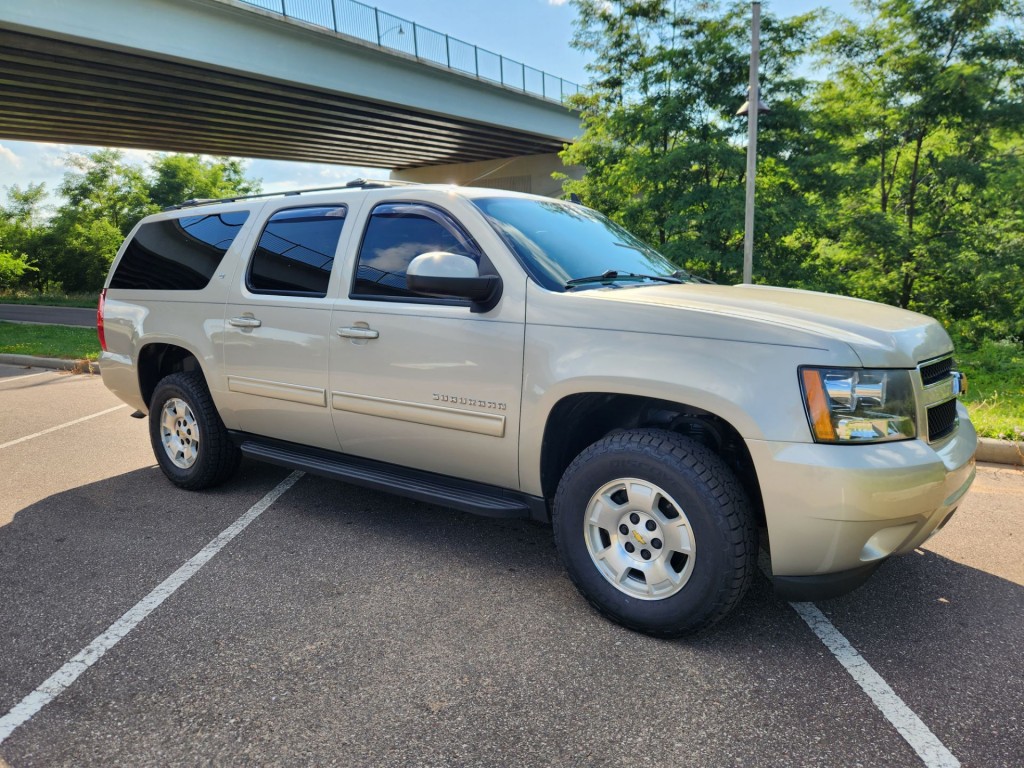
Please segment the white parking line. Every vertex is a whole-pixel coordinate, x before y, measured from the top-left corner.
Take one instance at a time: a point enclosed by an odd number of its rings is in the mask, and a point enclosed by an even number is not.
[[[790,604],[857,683],[929,768],[960,768],[960,762],[871,666],[813,603],[794,602]]]
[[[48,370],[37,373],[11,376],[0,379],[0,385],[9,383],[22,381],[26,379],[51,374],[58,373],[53,370]]]
[[[960,768],[961,763],[870,665],[848,640],[814,604],[809,602],[790,602],[792,607],[868,696],[879,710],[914,750],[928,768]],[[758,564],[764,573],[771,581],[771,572],[768,556],[762,551]]]
[[[256,519],[303,476],[304,472],[294,471],[233,523],[117,620],[110,627],[17,704],[0,719],[0,746],[20,726],[25,723],[74,683],[77,678],[102,657],[218,553],[226,545]]]
[[[125,403],[105,410],[34,433],[5,443],[0,444],[0,450],[53,432],[97,417],[111,413],[120,409],[128,407]]]

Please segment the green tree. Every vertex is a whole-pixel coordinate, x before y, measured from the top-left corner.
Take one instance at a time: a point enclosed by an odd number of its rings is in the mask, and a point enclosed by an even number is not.
[[[70,155],[67,162],[74,170],[66,173],[59,189],[64,201],[59,207],[49,227],[44,263],[47,277],[60,283],[66,292],[95,290],[99,287],[123,239],[140,219],[156,209],[149,197],[147,181],[141,167],[125,162],[122,151],[102,148],[87,155]]]
[[[0,250],[0,289],[9,289],[16,286],[26,274],[36,270],[28,262],[27,257],[23,254],[15,254]]]
[[[739,5],[724,9],[718,3],[651,0],[611,3],[600,0],[575,0],[578,16],[574,46],[593,55],[593,80],[574,105],[582,111],[584,135],[561,154],[565,163],[586,166],[587,174],[581,181],[565,181],[565,191],[578,193],[586,204],[601,210],[659,248],[677,263],[722,282],[738,278],[742,259],[746,119],[735,115],[744,98],[749,66],[749,6]],[[798,233],[818,215],[817,198],[829,181],[819,172],[830,145],[815,140],[805,106],[809,83],[794,72],[814,36],[813,15],[784,19],[766,14],[762,28],[764,96],[773,110],[761,120],[759,151],[757,251],[759,278],[777,282],[795,282],[800,276],[806,250]]]
[[[262,187],[260,181],[246,178],[243,160],[224,157],[205,159],[197,155],[171,154],[157,157],[150,165],[152,176],[148,189],[151,202],[159,208],[175,205],[190,199],[204,199],[246,195],[258,193]]]
[[[55,288],[70,292],[98,290],[124,238],[143,216],[187,199],[253,194],[260,190],[261,180],[246,178],[244,161],[228,158],[204,159],[197,155],[172,154],[155,157],[148,170],[125,161],[124,153],[113,149],[102,149],[83,155],[70,155],[65,159],[69,168],[57,190],[63,199],[51,219],[47,217],[45,185],[30,185],[24,191],[15,185],[7,191],[7,204],[0,207],[0,289],[30,282],[39,290]]]
[[[988,333],[1020,333],[1024,222],[1020,213],[1024,65],[1024,42],[1014,22],[1024,20],[1017,0],[861,0],[856,4],[868,22],[844,21],[820,43],[821,55],[833,76],[817,90],[816,102],[819,132],[841,150],[832,169],[841,185],[816,247],[818,263],[831,285],[862,296],[939,315],[950,321],[986,320]],[[992,324],[992,310],[1001,315],[1003,322]]]
[[[125,162],[123,152],[113,149],[101,149],[85,155],[70,155],[66,161],[74,170],[67,172],[58,190],[65,202],[57,211],[57,220],[84,221],[103,219],[124,234],[128,233],[141,218],[156,210],[149,196],[147,182],[142,167]]]
[[[37,265],[44,247],[46,234],[45,207],[46,193],[45,184],[29,184],[23,191],[17,184],[7,190],[7,204],[0,208],[0,288],[9,289],[24,283],[39,273]]]

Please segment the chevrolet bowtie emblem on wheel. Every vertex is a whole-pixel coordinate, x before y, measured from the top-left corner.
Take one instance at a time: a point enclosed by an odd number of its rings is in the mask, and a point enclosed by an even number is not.
[[[646,545],[646,541],[644,539],[637,531],[633,531],[633,535],[638,542],[642,545]]]

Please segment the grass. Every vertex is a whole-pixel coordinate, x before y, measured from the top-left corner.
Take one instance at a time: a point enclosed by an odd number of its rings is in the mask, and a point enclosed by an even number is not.
[[[46,293],[22,290],[0,291],[0,303],[54,306],[89,308],[95,309],[97,305],[99,292],[81,293]]]
[[[0,353],[71,359],[97,359],[100,351],[96,329],[49,325],[41,325],[0,322]]]
[[[1024,440],[1024,346],[1007,341],[985,341],[974,351],[962,350],[957,354],[958,366],[967,375],[969,390],[964,400],[976,429],[981,436],[1000,439]]]

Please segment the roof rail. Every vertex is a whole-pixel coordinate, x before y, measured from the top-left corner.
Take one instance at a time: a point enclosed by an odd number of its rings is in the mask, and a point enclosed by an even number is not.
[[[296,196],[304,194],[356,188],[385,188],[395,186],[415,186],[416,182],[393,180],[368,179],[358,178],[343,185],[276,192],[269,192],[250,195],[210,199],[190,199],[181,203],[164,207],[162,211],[180,210],[186,208],[223,203],[280,196]]]

